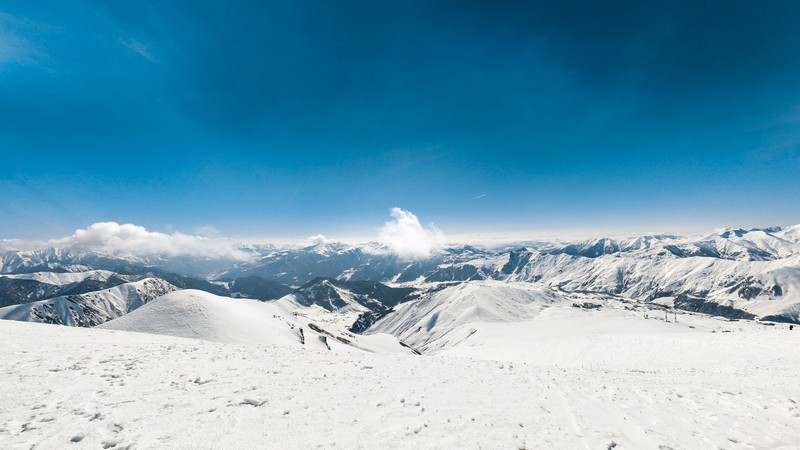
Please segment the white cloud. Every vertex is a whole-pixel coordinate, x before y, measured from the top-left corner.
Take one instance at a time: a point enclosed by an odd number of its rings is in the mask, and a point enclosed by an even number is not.
[[[41,243],[36,243],[32,241],[25,241],[17,239],[0,239],[0,251],[21,251],[30,250],[42,247],[44,245]]]
[[[391,209],[392,220],[385,223],[379,234],[379,241],[387,246],[395,253],[402,258],[413,259],[423,259],[429,257],[443,246],[445,242],[444,234],[432,224],[427,228],[423,227],[415,214],[396,207]]]
[[[143,227],[132,224],[119,224],[115,222],[101,222],[90,225],[87,229],[79,229],[71,236],[65,238],[49,240],[49,245],[60,248],[69,248],[77,250],[92,251],[114,254],[140,256],[185,256],[243,260],[247,259],[247,255],[239,249],[237,244],[227,239],[187,235],[180,233],[169,234],[149,231]]]
[[[306,239],[310,242],[311,245],[315,245],[326,244],[332,241],[324,236],[325,235],[317,234],[319,235],[312,236]]]

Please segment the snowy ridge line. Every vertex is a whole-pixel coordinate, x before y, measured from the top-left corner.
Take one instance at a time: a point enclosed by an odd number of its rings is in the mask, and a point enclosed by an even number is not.
[[[400,345],[396,338],[387,334],[377,333],[367,336],[353,334],[332,325],[326,325],[325,329],[315,324],[299,320],[293,311],[276,302],[264,302],[246,299],[232,299],[197,290],[180,290],[162,296],[126,315],[103,324],[98,328],[192,338],[218,342],[255,345],[262,344],[280,345],[319,351],[349,352],[358,351],[408,354],[412,352]],[[319,336],[332,337],[320,341]]]
[[[154,278],[147,278],[136,282],[126,283],[107,289],[83,294],[61,296],[19,305],[8,306],[0,309],[0,319],[25,321],[84,327],[96,326],[124,315],[140,307],[150,301],[165,294],[175,291],[176,287],[160,279]]]
[[[689,237],[657,235],[618,240],[604,238],[573,242],[545,241],[500,250],[464,245],[446,246],[428,258],[409,260],[398,257],[379,244],[350,245],[328,242],[302,248],[248,247],[249,262],[202,261],[162,258],[139,259],[54,249],[43,251],[3,253],[3,270],[31,271],[46,268],[53,273],[95,270],[108,272],[116,285],[133,277],[154,276],[178,287],[199,289],[216,294],[270,300],[282,297],[281,302],[320,308],[313,315],[313,320],[364,332],[400,305],[446,283],[501,281],[510,285],[525,283],[570,295],[595,294],[733,318],[749,318],[800,323],[800,225],[786,228],[728,229],[705,235]],[[50,286],[21,279],[0,276],[0,306],[29,302],[62,294]],[[158,272],[153,264],[162,263],[194,273],[201,267],[214,268],[214,280]],[[55,276],[40,270],[40,280]],[[323,314],[336,310],[337,315]]]

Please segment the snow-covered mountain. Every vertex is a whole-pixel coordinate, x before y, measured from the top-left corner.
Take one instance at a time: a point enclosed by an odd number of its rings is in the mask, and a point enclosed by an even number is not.
[[[419,289],[412,287],[392,287],[379,282],[338,280],[319,277],[307,283],[288,295],[278,300],[279,303],[296,310],[307,316],[313,316],[322,321],[335,323],[343,327],[347,327],[354,332],[362,332],[370,327],[374,322],[392,311],[393,307],[418,295]]]
[[[510,253],[508,260],[500,267],[503,260],[490,262],[482,267],[486,272],[497,268],[502,275],[496,278],[511,281],[537,282],[562,291],[575,293],[586,292],[621,296],[630,299],[648,302],[656,301],[687,310],[714,313],[731,317],[760,318],[794,321],[798,320],[797,306],[800,301],[800,255],[795,250],[787,251],[787,244],[767,256],[766,246],[760,251],[747,250],[732,241],[741,241],[742,237],[724,238],[716,234],[714,239],[687,242],[672,240],[639,240],[632,245],[625,245],[629,250],[592,258],[522,249]],[[765,232],[755,231],[743,235],[749,238],[753,233],[762,238]],[[790,241],[775,238],[768,241],[785,244]],[[704,249],[702,256],[691,250]]]
[[[352,246],[326,244],[302,249],[277,252],[230,270],[223,277],[237,273],[253,273],[294,282],[303,281],[312,276],[323,276],[340,280],[365,280],[415,285],[442,282],[488,280],[531,283],[567,293],[591,293],[617,296],[631,300],[660,303],[667,306],[736,318],[758,318],[781,321],[800,322],[800,226],[784,228],[752,229],[728,229],[702,236],[686,237],[667,235],[642,236],[624,240],[596,239],[577,242],[539,242],[535,246],[493,251],[467,246],[451,246],[426,260],[405,261],[385,252],[376,244]]]
[[[358,245],[350,245],[339,243],[323,243],[299,249],[288,249],[273,252],[247,262],[240,263],[218,274],[217,278],[223,280],[252,275],[274,280],[291,285],[299,286],[319,277],[333,278],[343,280],[391,282],[411,282],[423,279],[427,281],[463,281],[476,278],[470,269],[462,270],[440,270],[440,265],[460,263],[478,257],[493,255],[495,252],[466,245],[450,246],[424,260],[408,260],[398,257],[387,247],[379,243],[372,242]]]
[[[128,282],[133,281],[133,277],[118,274],[105,270],[93,270],[82,272],[39,272],[9,275],[0,275],[0,307],[31,302],[63,295],[74,295],[108,288]]]
[[[323,325],[305,320],[277,302],[268,303],[246,299],[231,299],[196,290],[182,290],[162,296],[127,315],[101,325],[100,328],[202,339],[218,342],[280,345],[341,352],[364,351],[409,354],[414,352],[398,343],[397,339],[387,334],[357,335],[328,324]]]
[[[112,288],[76,295],[66,295],[28,303],[0,308],[0,319],[14,320],[86,327],[96,326],[124,315],[142,306],[151,300],[179,289],[163,280],[156,278],[147,278],[140,281],[121,284]]]
[[[141,256],[126,254],[113,254],[95,251],[51,247],[37,250],[10,250],[0,251],[0,274],[16,274],[38,272],[76,272],[94,269],[107,270],[123,274],[139,274],[149,271],[179,274],[204,279],[211,275],[234,265],[239,260],[223,257],[204,257],[180,255],[174,256],[163,255]],[[273,246],[249,245],[241,245],[238,249],[242,254],[257,257],[273,250]]]
[[[11,448],[52,447],[245,447],[278,442],[284,447],[409,448],[507,447],[512,448],[794,448],[799,442],[798,333],[779,323],[746,319],[799,322],[800,227],[748,230],[730,229],[699,237],[645,236],[624,240],[598,239],[575,242],[544,242],[495,250],[453,245],[425,260],[402,260],[376,243],[357,246],[330,243],[301,249],[254,248],[252,261],[228,265],[209,278],[167,272],[142,260],[85,255],[77,260],[51,250],[47,264],[31,259],[0,278],[0,292],[15,305],[0,308],[0,317],[19,321],[0,321],[0,359],[11,362],[0,376],[0,439]],[[21,322],[42,322],[81,326],[63,327]],[[122,263],[113,271],[107,262]]]
[[[730,318],[765,319],[800,323],[800,225],[786,228],[726,229],[700,236],[649,235],[617,240],[604,238],[575,241],[544,241],[492,250],[468,245],[451,245],[425,259],[408,260],[398,257],[390,248],[375,242],[357,245],[328,242],[302,248],[280,248],[276,246],[240,246],[240,250],[251,256],[248,261],[207,260],[191,262],[191,258],[148,257],[144,258],[55,249],[36,251],[11,251],[0,254],[0,271],[9,275],[0,277],[0,305],[11,305],[67,295],[82,294],[149,277],[161,279],[181,289],[198,289],[220,295],[271,300],[290,294],[298,306],[314,306],[338,314],[340,323],[360,333],[394,310],[399,301],[387,293],[396,288],[424,290],[435,288],[441,284],[493,280],[508,283],[525,283],[549,289],[558,294],[594,294],[724,316]],[[76,286],[56,281],[56,273],[94,273]],[[209,278],[189,275],[202,265]],[[167,271],[165,267],[184,267],[182,274]],[[31,278],[23,277],[28,273],[39,273]],[[367,283],[362,286],[341,283]]]
[[[271,300],[280,298],[292,292],[292,288],[274,281],[252,276],[239,278],[229,283],[227,287],[231,296],[242,298],[250,298],[262,300]],[[209,291],[209,289],[204,289],[198,286],[197,289]]]
[[[147,301],[174,290],[183,289],[200,289],[210,293],[262,300],[274,300],[292,292],[291,288],[276,282],[252,277],[238,279],[228,283],[210,281],[171,273],[155,272],[144,267],[135,274],[121,274],[106,270],[93,270],[81,272],[40,272],[0,275],[0,308],[0,318],[61,324],[75,326],[93,326],[129,312]]]
[[[88,271],[93,269],[108,270],[120,273],[128,273],[130,267],[144,265],[144,261],[139,258],[129,256],[125,257],[94,252],[84,252],[67,249],[50,248],[39,250],[29,250],[19,251],[11,250],[0,253],[0,274],[15,274],[39,272],[79,272]]]
[[[369,332],[383,332],[395,335],[408,344],[423,352],[455,346],[459,342],[468,338],[475,332],[474,325],[480,323],[510,323],[521,322],[532,319],[544,309],[554,304],[562,304],[568,302],[565,297],[548,288],[524,283],[508,283],[493,281],[480,281],[452,285],[428,292],[396,307],[394,312],[381,319],[371,328]]]

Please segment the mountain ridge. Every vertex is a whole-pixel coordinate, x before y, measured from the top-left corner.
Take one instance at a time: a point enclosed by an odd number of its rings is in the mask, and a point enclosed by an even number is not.
[[[52,248],[39,251],[9,251],[0,253],[0,305],[18,304],[65,294],[82,294],[86,291],[154,276],[181,289],[194,288],[215,294],[272,300],[292,294],[300,307],[314,304],[330,312],[348,307],[350,312],[364,315],[349,324],[361,332],[392,311],[398,302],[389,298],[394,289],[426,289],[437,284],[488,281],[534,284],[565,294],[589,294],[615,296],[625,299],[729,317],[800,322],[800,225],[785,227],[755,228],[729,228],[694,236],[646,235],[622,239],[599,238],[573,241],[540,241],[526,246],[491,249],[464,244],[448,245],[424,259],[402,259],[384,245],[374,242],[358,245],[329,242],[303,247],[243,246],[253,257],[248,261],[193,261],[163,257],[140,258]],[[97,276],[71,290],[46,283],[64,274],[93,272]],[[300,295],[320,280],[326,280],[313,301]],[[168,272],[155,264],[161,262],[173,267],[184,263],[186,273]],[[205,277],[192,275],[200,265],[209,269]],[[325,309],[322,298],[332,302]],[[32,272],[45,267],[47,272]]]

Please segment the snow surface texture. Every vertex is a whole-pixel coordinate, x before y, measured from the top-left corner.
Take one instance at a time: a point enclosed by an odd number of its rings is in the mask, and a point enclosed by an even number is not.
[[[533,319],[544,319],[549,310],[561,312],[549,318],[548,341],[525,352],[521,342],[512,353],[528,356],[519,359],[478,351],[481,358],[503,359],[498,361],[445,356],[422,356],[361,352],[343,353],[294,345],[242,344],[100,329],[75,328],[0,320],[0,361],[0,447],[11,449],[46,448],[365,448],[552,448],[575,449],[798,448],[800,444],[800,390],[798,386],[800,333],[782,327],[765,327],[749,322],[720,322],[697,315],[696,324],[715,328],[716,333],[677,324],[647,319],[626,329],[624,319],[602,321],[605,310],[552,307]],[[519,329],[498,327],[491,338],[513,343]],[[631,349],[646,357],[647,364],[628,355]]]

